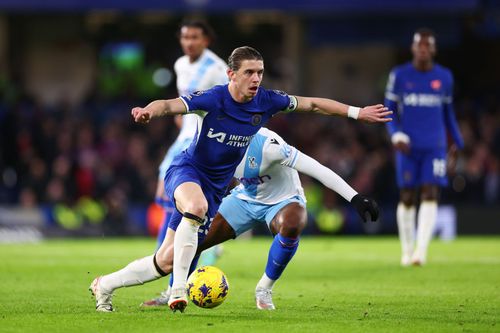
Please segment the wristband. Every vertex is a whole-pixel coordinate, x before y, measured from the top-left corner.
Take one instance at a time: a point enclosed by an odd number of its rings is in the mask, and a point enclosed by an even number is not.
[[[408,135],[400,131],[396,131],[391,137],[391,141],[394,145],[401,142],[401,143],[408,144],[410,143],[410,139]]]
[[[352,106],[349,106],[348,108],[347,115],[349,118],[358,119],[358,118],[361,108]]]

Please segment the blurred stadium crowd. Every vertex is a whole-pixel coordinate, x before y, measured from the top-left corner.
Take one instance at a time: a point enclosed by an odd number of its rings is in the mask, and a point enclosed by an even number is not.
[[[62,105],[49,109],[37,104],[31,99],[20,94],[15,99],[2,102],[0,108],[2,152],[1,167],[3,171],[0,192],[0,202],[27,207],[46,205],[62,205],[72,210],[82,204],[82,198],[90,199],[105,208],[107,223],[118,233],[131,205],[148,205],[154,196],[158,165],[177,132],[171,119],[157,120],[146,128],[132,124],[129,113],[131,106],[145,104],[144,100],[123,96],[115,100],[103,102],[93,99],[73,107]],[[396,204],[398,193],[395,187],[392,150],[384,127],[363,125],[343,119],[329,119],[318,116],[314,119],[304,119],[299,115],[275,117],[269,125],[294,145],[337,172],[359,191],[374,196],[384,208]],[[457,173],[451,176],[451,185],[444,195],[444,200],[456,204],[473,202],[485,205],[497,205],[500,197],[500,113],[498,104],[479,105],[468,99],[457,99],[456,108],[466,147],[459,160]],[[333,210],[345,204],[339,196],[304,178],[310,211],[315,214],[324,214],[324,209]]]
[[[152,95],[141,91],[140,86],[125,78],[120,89],[103,88],[105,72],[97,70],[95,84],[83,100],[76,104],[63,100],[48,106],[28,93],[25,85],[6,76],[1,77],[0,122],[0,204],[24,207],[47,207],[53,219],[68,226],[81,223],[82,218],[89,223],[104,223],[109,231],[118,234],[127,233],[127,221],[135,218],[130,209],[136,208],[143,213],[153,201],[158,167],[167,149],[177,135],[177,130],[171,118],[156,120],[146,127],[133,124],[130,115],[131,107],[144,105],[153,97],[173,97],[173,82],[168,89]],[[398,197],[394,176],[393,153],[385,128],[380,125],[364,125],[351,120],[329,118],[318,116],[304,118],[299,114],[276,117],[267,125],[296,147],[309,154],[344,177],[358,191],[372,196],[385,208],[394,210]],[[449,51],[445,56],[437,59],[455,71],[457,90],[455,102],[456,113],[466,146],[460,157],[456,173],[450,175],[450,186],[442,195],[443,201],[459,204],[498,205],[500,198],[500,103],[497,86],[475,89],[469,79],[475,73],[463,67]],[[310,212],[315,223],[312,231],[337,232],[340,228],[349,229],[349,223],[342,222],[356,219],[341,198],[308,179],[303,178]],[[264,58],[273,78],[273,53],[264,51]],[[383,84],[372,87],[377,101],[383,102]],[[170,47],[170,67],[179,52],[176,45]],[[400,62],[409,60],[409,52],[400,51],[396,58]],[[480,59],[478,55],[465,54],[467,60],[474,61]],[[500,49],[497,39],[490,63]],[[263,85],[274,87],[276,83],[269,78]],[[286,91],[292,94],[306,94],[300,91]],[[308,95],[322,95],[309,90]],[[467,50],[474,43],[461,47]],[[226,45],[228,51],[233,45]],[[395,222],[390,226],[395,230]]]

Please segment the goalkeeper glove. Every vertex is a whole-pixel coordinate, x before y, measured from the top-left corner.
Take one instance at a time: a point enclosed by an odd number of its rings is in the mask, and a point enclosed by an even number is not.
[[[352,198],[351,203],[354,207],[363,220],[363,222],[367,222],[368,217],[374,223],[378,218],[379,213],[379,209],[377,203],[373,199],[365,197],[359,194],[357,194]]]

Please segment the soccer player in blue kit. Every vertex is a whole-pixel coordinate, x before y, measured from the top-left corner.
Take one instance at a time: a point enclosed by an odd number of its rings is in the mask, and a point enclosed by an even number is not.
[[[139,107],[133,108],[131,113],[136,122],[146,123],[155,117],[178,114],[195,113],[199,115],[197,132],[193,141],[189,148],[175,158],[167,172],[165,180],[166,195],[174,199],[177,210],[182,214],[182,219],[177,229],[174,240],[173,283],[169,306],[174,311],[183,311],[187,305],[186,282],[190,265],[196,253],[200,226],[207,227],[217,211],[226,189],[252,138],[268,119],[279,112],[290,112],[294,111],[315,112],[327,115],[336,115],[347,116],[369,122],[389,122],[391,112],[381,104],[359,108],[347,105],[330,99],[292,96],[280,91],[267,90],[260,87],[264,71],[263,59],[259,52],[250,46],[236,48],[229,57],[228,66],[229,84],[216,87],[171,100],[156,100],[143,108]],[[161,275],[156,256],[153,256],[155,267]]]
[[[384,104],[391,110],[397,111],[397,115],[392,122],[387,123],[387,128],[396,152],[397,183],[400,189],[400,201],[397,208],[397,221],[402,250],[401,265],[422,265],[426,263],[428,245],[431,239],[436,220],[439,188],[447,185],[447,130],[455,143],[449,147],[452,159],[458,148],[463,148],[464,144],[455,118],[452,101],[453,95],[453,76],[449,69],[433,62],[436,51],[436,35],[429,29],[423,28],[415,32],[411,48],[413,60],[392,70],[388,80]],[[416,219],[417,192],[420,191],[420,205]],[[415,243],[415,219],[419,220]]]

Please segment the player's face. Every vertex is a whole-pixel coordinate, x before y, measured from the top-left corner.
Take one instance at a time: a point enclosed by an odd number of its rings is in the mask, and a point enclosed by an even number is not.
[[[185,55],[189,57],[191,61],[195,61],[199,57],[206,47],[208,47],[209,41],[207,37],[203,34],[203,30],[201,28],[185,26],[181,28],[180,35],[180,43],[183,51]]]
[[[254,97],[257,93],[259,87],[262,81],[264,70],[264,65],[262,60],[243,60],[240,67],[237,71],[229,71],[229,77],[232,83],[240,95],[244,96],[245,99],[250,99]]]
[[[436,52],[435,38],[432,36],[422,36],[419,34],[415,34],[412,46],[412,51],[414,58],[417,62],[431,62]]]

